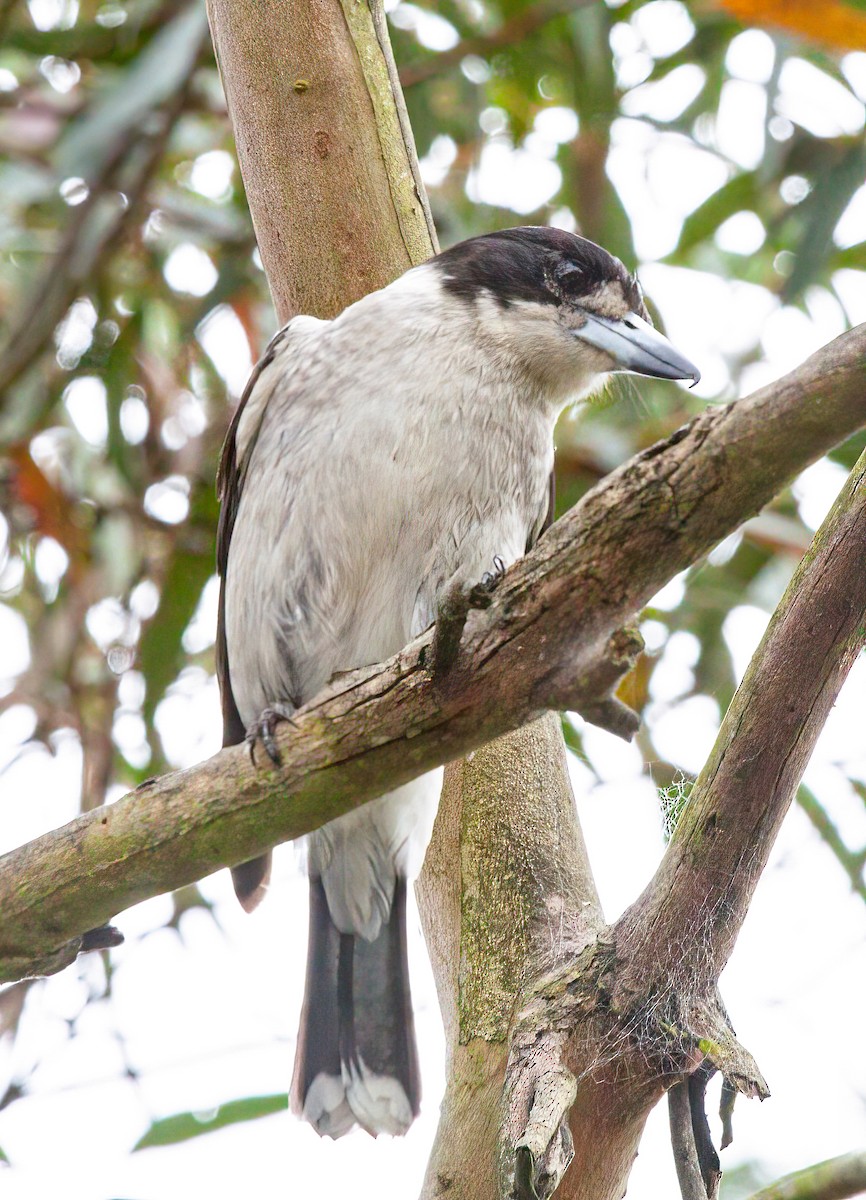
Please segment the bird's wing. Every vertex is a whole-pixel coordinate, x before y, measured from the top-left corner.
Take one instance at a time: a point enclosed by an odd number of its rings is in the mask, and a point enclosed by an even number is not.
[[[539,514],[540,520],[530,532],[526,542],[525,553],[529,552],[537,542],[540,537],[548,530],[555,520],[555,471],[551,470],[549,478],[547,501],[546,506]]]
[[[547,511],[541,526],[538,536],[542,536],[553,523],[555,519],[556,485],[555,487],[555,470],[552,469],[549,476],[548,495],[548,504]]]
[[[273,361],[288,332],[287,325],[274,336],[252,373],[230,424],[223,446],[216,481],[220,510],[217,533],[217,566],[220,582],[215,660],[216,672],[220,690],[223,716],[223,746],[236,745],[245,739],[246,730],[239,714],[231,686],[225,628],[225,583],[230,543],[240,502],[247,463],[272,389],[259,387],[263,374]],[[239,428],[243,418],[248,419],[254,417],[252,430],[239,446]]]

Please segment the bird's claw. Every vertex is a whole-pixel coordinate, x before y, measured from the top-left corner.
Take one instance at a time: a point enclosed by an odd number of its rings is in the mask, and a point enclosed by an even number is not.
[[[275,729],[278,723],[285,721],[294,724],[293,718],[294,710],[291,706],[278,703],[267,707],[247,729],[245,740],[252,764],[255,765],[255,744],[260,741],[273,764],[277,766],[281,765],[281,757],[274,736]]]
[[[498,555],[493,558],[494,572],[484,572],[479,582],[469,589],[468,594],[469,603],[471,608],[485,609],[491,607],[494,591],[505,574],[505,565],[503,559]]]

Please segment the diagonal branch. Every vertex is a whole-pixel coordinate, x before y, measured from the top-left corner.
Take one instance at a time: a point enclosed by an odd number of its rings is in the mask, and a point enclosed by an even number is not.
[[[866,1151],[854,1151],[810,1166],[786,1176],[768,1185],[752,1195],[748,1200],[839,1200],[860,1195],[866,1192]]]
[[[802,784],[797,792],[797,801],[819,835],[829,848],[848,877],[852,891],[866,903],[866,879],[864,879],[864,867],[866,867],[866,848],[856,851],[851,850],[845,842],[825,809],[813,792]]]
[[[563,1200],[612,1200],[622,1194],[630,1165],[626,1151],[637,1144],[646,1116],[665,1087],[670,1087],[672,1137],[683,1198],[714,1197],[720,1176],[702,1105],[705,1080],[718,1068],[730,1089],[763,1099],[769,1092],[756,1063],[737,1041],[716,987],[746,913],[751,896],[815,742],[845,678],[866,641],[866,456],[864,452],[790,583],[725,718],[708,764],[700,775],[661,866],[640,899],[573,961],[528,983],[514,1029],[504,1091],[506,1110],[500,1154],[505,1190],[527,1171],[522,1131],[529,1123],[538,1084],[566,1067],[578,1082],[574,1106],[545,1114],[547,1130],[570,1117],[572,1164],[563,1182]],[[540,1185],[549,1171],[547,1154],[534,1167]],[[608,1144],[619,1147],[624,1156],[612,1170]],[[610,1140],[599,1136],[598,1112],[604,1112]]]
[[[519,12],[490,33],[464,39],[452,47],[426,59],[411,63],[400,69],[399,76],[403,88],[411,87],[444,73],[456,66],[469,55],[485,56],[503,48],[522,41],[556,17],[588,6],[591,0],[539,0],[541,1]]]
[[[0,980],[19,977],[74,956],[81,932],[100,925],[133,902],[185,884],[217,868],[253,857],[274,843],[298,836],[376,796],[554,708],[569,707],[620,723],[618,732],[631,732],[620,711],[604,705],[639,644],[621,625],[665,583],[773,497],[797,472],[866,421],[862,371],[866,325],[832,342],[790,375],[737,404],[707,411],[666,441],[637,456],[582,500],[500,584],[490,610],[471,614],[452,685],[444,696],[424,667],[430,633],[384,664],[352,673],[281,729],[282,769],[253,770],[240,748],[225,750],[198,767],[157,780],[106,809],[87,815],[0,859]]]
[[[154,132],[130,138],[128,128],[109,149],[97,177],[90,181],[88,197],[72,214],[62,234],[59,247],[32,290],[14,327],[9,331],[0,353],[0,394],[6,394],[45,349],[57,325],[81,288],[141,217],[141,208],[147,189],[163,159],[168,142],[187,102],[194,64],[206,36],[204,29],[198,43],[190,49],[191,67],[159,113],[159,123]],[[121,203],[117,192],[126,197]]]
[[[711,756],[701,772],[660,867],[648,888],[618,923],[618,945],[633,948],[632,968],[644,977],[651,961],[678,965],[678,970],[689,974],[698,988],[713,985],[727,962],[779,828],[839,690],[866,641],[866,453],[859,460],[833,508],[798,567],[724,719]],[[685,916],[696,911],[706,914],[697,930]],[[620,984],[627,990],[630,980],[626,974]]]

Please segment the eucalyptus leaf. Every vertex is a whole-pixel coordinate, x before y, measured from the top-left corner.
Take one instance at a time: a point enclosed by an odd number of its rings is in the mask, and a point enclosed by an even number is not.
[[[155,36],[127,69],[119,71],[81,116],[72,123],[58,144],[54,156],[54,164],[59,178],[75,176],[94,182],[121,141],[134,134],[149,114],[177,92],[189,76],[199,56],[208,28],[204,3],[194,0]]]
[[[238,1123],[256,1119],[286,1110],[288,1105],[287,1093],[275,1094],[246,1097],[226,1102],[211,1112],[204,1113],[188,1112],[177,1114],[154,1121],[146,1132],[133,1147],[133,1152],[149,1148],[176,1144]]]

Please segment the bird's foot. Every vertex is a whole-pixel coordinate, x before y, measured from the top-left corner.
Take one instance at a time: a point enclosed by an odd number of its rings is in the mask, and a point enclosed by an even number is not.
[[[281,762],[280,752],[274,739],[275,729],[278,723],[286,721],[294,725],[294,708],[291,704],[276,703],[264,709],[257,719],[250,724],[246,732],[245,742],[252,762],[255,766],[255,750],[257,742],[261,742],[268,756],[275,765],[279,766]]]
[[[501,557],[495,556],[493,560],[493,572],[485,572],[480,581],[468,585],[459,573],[446,585],[438,599],[436,620],[431,652],[432,672],[435,677],[441,679],[451,670],[457,658],[461,638],[469,612],[474,608],[481,609],[489,608],[493,600],[493,594],[505,573],[505,564]]]
[[[470,588],[468,594],[469,608],[487,609],[491,606],[493,598],[493,593],[505,574],[505,565],[503,559],[498,555],[493,558],[493,571],[484,573],[480,581]]]

